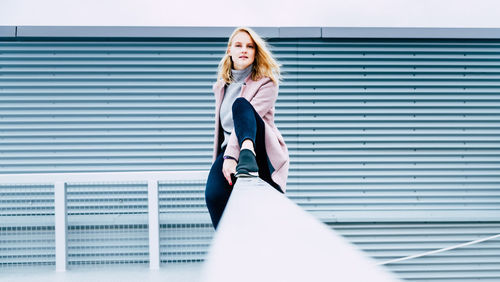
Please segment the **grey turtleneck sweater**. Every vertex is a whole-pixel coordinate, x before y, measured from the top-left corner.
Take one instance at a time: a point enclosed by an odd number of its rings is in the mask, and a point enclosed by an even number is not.
[[[242,70],[236,70],[232,69],[232,74],[233,82],[226,86],[223,100],[221,105],[220,112],[220,120],[222,128],[224,132],[224,140],[221,146],[221,148],[227,145],[230,135],[234,128],[234,124],[232,116],[232,106],[234,102],[240,95],[241,90],[245,80],[251,73],[253,65],[251,65],[246,68]]]

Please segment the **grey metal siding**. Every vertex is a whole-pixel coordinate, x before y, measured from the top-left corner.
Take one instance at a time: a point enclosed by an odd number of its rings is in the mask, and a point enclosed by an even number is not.
[[[394,212],[434,211],[433,215],[438,216],[441,211],[452,211],[467,219],[478,218],[477,214],[472,215],[468,212],[482,211],[485,218],[490,212],[499,215],[500,154],[500,101],[498,77],[498,44],[493,42],[419,41],[331,41],[299,40],[297,48],[296,67],[297,82],[289,82],[290,90],[295,86],[298,98],[296,111],[297,129],[297,143],[290,185],[299,189],[290,191],[290,196],[309,209],[325,212],[348,211],[376,212],[383,217]],[[427,215],[420,220],[430,219]]]
[[[291,159],[288,196],[380,260],[413,254],[499,233],[500,203],[500,41],[494,40],[281,38],[269,40],[276,57],[283,65],[284,79],[277,104],[276,121],[289,147]],[[157,170],[196,170],[209,168],[213,134],[214,102],[211,90],[217,64],[224,51],[225,39],[204,38],[188,39],[173,38],[162,40],[57,40],[37,39],[0,42],[0,168],[3,173]],[[498,239],[468,249],[388,266],[402,277],[414,281],[471,281],[479,277],[493,282],[500,278]],[[168,240],[162,243],[162,262],[201,259],[211,234],[206,227],[209,218],[200,213],[184,222],[162,223],[162,238],[173,238],[179,229],[170,227],[192,227],[202,234],[186,240],[189,250],[171,251]],[[189,209],[202,210],[203,184],[198,183],[186,193],[179,185],[179,205],[162,204],[180,213]],[[129,260],[143,262],[146,256],[144,243],[137,243],[129,253],[136,255]],[[137,223],[131,231],[143,230],[144,225]],[[293,36],[294,32],[283,30],[283,37]],[[139,242],[144,242],[144,233],[138,232]],[[168,193],[168,188],[161,188],[160,192]],[[463,266],[473,263],[475,268]]]
[[[500,234],[500,226],[498,222],[492,223],[462,222],[458,223],[444,222],[408,222],[404,223],[339,223],[330,225],[337,231],[377,260],[383,261],[452,246],[497,234]],[[456,249],[441,253],[422,257],[387,265],[387,268],[393,271],[400,277],[410,281],[424,281],[428,282],[449,281],[498,281],[500,261],[500,241],[496,239],[465,247]]]
[[[137,170],[173,170],[206,169],[210,164],[210,154],[213,126],[213,96],[209,91],[215,76],[215,68],[222,46],[220,42],[114,42],[3,42],[2,51],[1,101],[0,105],[2,136],[2,173],[65,172]]]

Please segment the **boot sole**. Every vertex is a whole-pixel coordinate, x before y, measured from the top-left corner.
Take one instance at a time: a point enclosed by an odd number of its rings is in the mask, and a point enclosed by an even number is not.
[[[259,177],[259,176],[258,172],[248,172],[244,171],[246,172],[237,172],[235,175],[236,179],[237,178],[243,177],[241,178],[250,177]]]

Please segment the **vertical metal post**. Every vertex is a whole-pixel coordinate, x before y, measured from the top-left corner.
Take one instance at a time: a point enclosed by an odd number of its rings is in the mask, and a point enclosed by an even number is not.
[[[54,188],[55,206],[55,239],[56,255],[56,271],[61,272],[66,271],[67,267],[67,213],[66,190],[66,182],[55,182]]]
[[[159,227],[159,203],[158,180],[148,180],[148,201],[149,233],[149,247],[150,269],[154,270],[158,270],[160,267],[160,250]]]

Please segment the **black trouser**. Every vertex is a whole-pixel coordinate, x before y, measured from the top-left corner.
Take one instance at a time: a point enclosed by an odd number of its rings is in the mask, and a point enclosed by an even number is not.
[[[240,147],[244,140],[249,139],[253,141],[255,150],[257,163],[259,168],[259,177],[268,183],[280,192],[283,193],[279,186],[271,179],[272,167],[268,159],[265,147],[265,126],[263,121],[250,103],[246,99],[239,97],[234,103],[232,107],[235,134],[237,135]],[[223,157],[226,147],[223,147],[213,164],[209,173],[206,186],[205,195],[206,204],[209,211],[214,228],[217,228],[219,222],[232,190],[232,186],[227,181],[222,173]],[[233,175],[233,185],[236,180]]]

